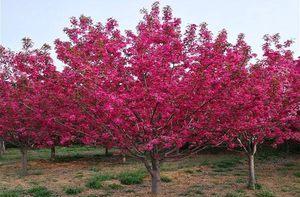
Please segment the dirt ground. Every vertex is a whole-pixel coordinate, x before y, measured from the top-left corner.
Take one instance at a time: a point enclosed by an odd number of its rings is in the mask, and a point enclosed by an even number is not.
[[[229,197],[242,196],[276,196],[281,197],[300,196],[300,155],[277,156],[269,158],[265,156],[257,160],[256,165],[256,171],[258,182],[258,189],[254,191],[246,189],[247,173],[247,162],[242,154],[218,154],[205,154],[192,158],[170,163],[164,163],[161,172],[161,176],[169,178],[169,182],[163,182],[161,196],[171,197],[176,196],[225,196]],[[20,176],[18,172],[20,168],[19,162],[15,161],[5,162],[0,163],[0,191],[7,191],[19,188],[24,191],[36,186],[45,186],[52,194],[52,196],[70,196],[65,193],[65,188],[76,187],[82,188],[82,191],[75,196],[113,196],[117,197],[126,196],[150,196],[150,178],[147,174],[141,184],[131,185],[122,185],[119,180],[115,179],[103,181],[104,186],[112,183],[123,186],[120,188],[110,188],[104,187],[100,189],[91,189],[86,187],[86,184],[91,177],[103,173],[116,174],[128,171],[144,170],[143,165],[129,159],[124,165],[118,156],[103,157],[97,158],[97,154],[95,157],[53,161],[38,158],[34,159],[29,162],[29,175],[25,176]],[[19,194],[18,196],[31,196],[27,194]]]

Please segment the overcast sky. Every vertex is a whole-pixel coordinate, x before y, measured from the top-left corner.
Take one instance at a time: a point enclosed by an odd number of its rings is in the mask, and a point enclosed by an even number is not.
[[[69,18],[72,16],[79,16],[83,14],[92,17],[94,21],[104,21],[108,18],[112,17],[118,20],[121,30],[134,29],[136,25],[141,18],[140,9],[145,8],[149,8],[154,1],[144,0],[0,0],[1,15],[0,18],[0,43],[5,46],[13,50],[17,50],[21,48],[21,39],[26,36],[32,38],[36,45],[36,47],[40,47],[45,42],[53,46],[53,42],[55,38],[66,38],[62,29],[69,25]],[[181,18],[184,26],[193,23],[199,24],[203,22],[208,23],[210,29],[215,33],[224,28],[228,30],[229,40],[234,41],[239,33],[245,33],[246,39],[251,46],[254,52],[260,54],[260,49],[263,42],[262,38],[264,34],[269,34],[280,33],[283,39],[292,39],[296,42],[292,48],[296,55],[300,57],[300,0],[184,0],[161,0],[161,6],[170,5],[174,11],[174,15]],[[54,53],[51,54],[55,57]],[[62,64],[57,61],[58,64]]]

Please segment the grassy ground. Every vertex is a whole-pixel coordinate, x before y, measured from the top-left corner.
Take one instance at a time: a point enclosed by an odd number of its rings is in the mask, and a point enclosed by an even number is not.
[[[49,160],[50,151],[46,149],[30,151],[29,156],[29,176],[22,177],[18,174],[20,155],[18,149],[8,149],[6,153],[0,160],[0,197],[8,197],[29,196],[38,197],[61,196],[87,196],[91,197],[100,196],[150,196],[150,178],[142,164],[130,159],[123,165],[121,156],[116,155],[104,156],[104,150],[98,148],[88,147],[75,147],[63,148],[61,147],[57,149],[57,158],[54,162]],[[212,154],[204,153],[193,158],[188,158],[184,160],[170,163],[164,163],[162,167],[162,192],[161,196],[214,196],[237,197],[250,196],[267,197],[276,196],[281,197],[296,196],[300,196],[300,156],[295,154],[291,155],[287,155],[276,152],[262,151],[256,158],[256,170],[258,181],[257,190],[253,191],[246,188],[247,172],[247,162],[242,154],[224,153],[218,153]]]

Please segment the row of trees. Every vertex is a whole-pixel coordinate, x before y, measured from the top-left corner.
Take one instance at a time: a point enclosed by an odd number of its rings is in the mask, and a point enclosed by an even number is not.
[[[299,88],[300,61],[295,59],[289,48],[291,41],[281,43],[278,35],[264,37],[263,54],[262,58],[257,58],[245,41],[243,34],[239,35],[236,43],[229,43],[225,29],[214,37],[205,24],[198,25],[190,24],[182,34],[180,18],[173,18],[170,7],[165,7],[161,14],[158,3],[154,3],[150,11],[143,10],[144,16],[136,28],[136,32],[128,31],[123,35],[114,19],[108,19],[106,23],[93,23],[90,17],[71,18],[71,26],[64,29],[69,39],[65,41],[58,39],[54,43],[57,56],[65,65],[62,72],[57,71],[49,52],[49,46],[45,45],[40,49],[34,49],[31,39],[23,39],[23,51],[13,52],[0,46],[0,138],[19,147],[22,154],[23,172],[27,172],[27,149],[46,147],[54,149],[55,146],[67,146],[74,143],[81,143],[87,145],[100,145],[107,148],[116,147],[144,163],[152,179],[152,193],[160,193],[160,166],[163,161],[193,154],[209,146],[225,146],[231,149],[240,148],[245,151],[249,161],[249,188],[255,188],[254,157],[258,144],[267,143],[275,146],[287,140],[300,141],[299,124]]]

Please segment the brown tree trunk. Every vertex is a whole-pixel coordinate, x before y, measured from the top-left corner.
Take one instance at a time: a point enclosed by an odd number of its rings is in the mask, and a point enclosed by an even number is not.
[[[1,137],[0,139],[0,158],[5,152],[5,143],[3,139]]]
[[[50,159],[53,160],[55,159],[56,155],[56,151],[55,146],[52,146],[51,148]]]
[[[161,187],[160,170],[159,161],[156,159],[152,159],[152,163],[151,180],[151,193],[155,195],[159,194],[161,191]]]
[[[109,148],[105,147],[105,156],[108,156],[109,154],[108,149]]]
[[[126,155],[124,154],[122,154],[122,162],[125,163],[126,163]]]
[[[23,175],[27,175],[28,171],[28,152],[26,147],[23,147],[20,149],[21,153],[21,174]]]
[[[250,189],[255,189],[256,180],[255,177],[255,169],[254,158],[254,154],[249,154],[248,157],[248,162],[249,172],[248,187]]]

